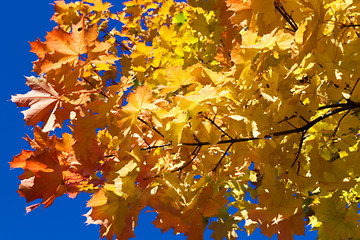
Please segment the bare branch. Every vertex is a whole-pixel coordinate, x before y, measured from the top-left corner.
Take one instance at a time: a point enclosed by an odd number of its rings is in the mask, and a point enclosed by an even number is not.
[[[121,47],[125,50],[130,51],[131,53],[131,48],[130,48],[124,44],[120,42],[115,38],[115,42]],[[110,37],[114,37],[115,36],[111,36],[109,32],[107,31],[109,30],[103,29],[103,31],[106,35]]]
[[[309,121],[305,119],[302,115],[299,116],[304,122],[309,123]]]
[[[297,115],[295,114],[290,117],[287,117],[287,116],[282,120],[276,123],[281,123],[285,121],[287,121],[293,118],[297,117]]]

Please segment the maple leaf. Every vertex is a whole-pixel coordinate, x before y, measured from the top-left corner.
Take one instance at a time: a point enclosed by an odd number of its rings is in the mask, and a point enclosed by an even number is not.
[[[32,49],[31,51],[37,54],[39,58],[34,64],[34,69],[37,74],[46,73],[52,70],[59,69],[62,65],[69,64],[75,66],[82,61],[87,60],[81,55],[89,53],[95,48],[95,44],[98,34],[96,25],[86,28],[84,19],[72,26],[72,30],[70,33],[60,28],[56,28],[46,36],[46,40],[43,44],[38,40],[35,42],[31,43]],[[99,50],[103,52],[103,49]]]
[[[68,193],[70,197],[75,197],[78,192],[77,186],[82,185],[83,177],[80,175],[69,169],[71,165],[71,154],[68,152],[72,152],[71,145],[72,141],[68,134],[64,134],[63,139],[59,139],[54,136],[50,138],[37,127],[36,126],[34,133],[34,140],[28,139],[29,143],[36,149],[35,151],[23,150],[19,155],[15,156],[10,164],[10,168],[22,168],[25,172],[19,177],[21,181],[18,192],[19,192],[20,196],[25,197],[28,203],[40,198],[42,199],[42,202],[26,207],[27,212],[31,211],[43,204],[48,207],[52,204],[56,197],[61,197],[64,193]],[[44,151],[40,150],[44,145],[50,149],[49,151]]]
[[[214,194],[214,190],[212,186],[208,184],[208,186],[204,188],[198,200],[199,207],[201,213],[202,211],[202,215],[206,217],[212,217],[217,214],[219,209],[225,205],[228,202],[224,195],[224,194],[226,190],[224,189],[216,194],[215,196]]]
[[[237,239],[238,236],[236,232],[235,231],[235,226],[237,226],[238,222],[232,218],[229,217],[224,220],[222,218],[215,222],[215,221],[210,224],[208,228],[211,230],[213,230],[211,237],[216,240],[223,240],[225,236],[225,238],[230,240]]]
[[[25,94],[19,94],[12,96],[11,101],[17,104],[18,107],[29,107],[29,109],[22,111],[26,124],[34,126],[40,122],[44,123],[42,128],[44,132],[47,132],[53,130],[58,127],[61,127],[64,121],[73,117],[74,107],[67,103],[63,100],[61,95],[48,83],[46,81],[43,77],[38,78],[34,77],[27,77],[27,84],[31,89],[31,91]]]
[[[149,204],[158,214],[156,218],[153,222],[153,223],[156,227],[161,229],[162,232],[168,231],[172,228],[173,228],[175,232],[181,232],[185,233],[189,232],[189,230],[190,226],[186,223],[182,217],[181,211],[180,211],[174,207],[169,204],[161,202],[165,200],[161,199],[156,199],[152,198],[154,199],[150,199]]]
[[[137,88],[135,92],[129,94],[127,101],[128,102],[126,106],[122,107],[121,111],[120,109],[120,114],[122,115],[122,119],[120,120],[120,124],[124,124],[126,121],[131,127],[135,123],[139,114],[140,113],[145,110],[152,110],[156,108],[156,105],[152,102],[154,102],[154,99],[151,92],[147,87],[143,86]]]
[[[235,239],[240,221],[245,220],[243,227],[249,235],[259,226],[263,234],[270,236],[277,234],[278,239],[289,239],[304,233],[304,224],[308,222],[313,230],[318,230],[319,239],[356,239],[360,238],[358,207],[360,197],[359,138],[359,94],[360,70],[356,67],[359,60],[359,3],[352,1],[239,0],[205,1],[194,2],[135,0],[126,2],[124,10],[116,14],[110,13],[111,4],[100,0],[86,0],[68,3],[62,0],[55,2],[55,13],[53,19],[59,25],[48,33],[43,43],[38,39],[31,43],[31,50],[40,58],[34,64],[34,71],[43,77],[26,79],[31,91],[26,94],[13,96],[12,100],[20,107],[30,107],[24,112],[26,124],[34,126],[43,121],[43,132],[37,125],[34,130],[34,139],[26,138],[33,150],[24,150],[10,162],[11,168],[23,168],[19,193],[29,202],[41,198],[41,203],[26,207],[29,211],[41,205],[50,206],[55,198],[66,193],[72,198],[81,191],[94,194],[88,204],[91,209],[87,215],[87,223],[100,224],[100,236],[109,239],[126,239],[134,237],[134,229],[140,212],[147,204],[158,214],[153,224],[163,232],[173,229],[175,234],[182,233],[190,239],[203,239],[205,228],[214,230],[212,236],[216,239]],[[61,140],[47,132],[61,126],[67,118],[71,132],[64,134]],[[233,214],[228,213],[230,205],[238,211]],[[248,194],[257,201],[248,202]],[[122,66],[114,64],[120,58]]]
[[[189,73],[181,69],[181,66],[177,66],[167,69],[166,76],[166,80],[167,80],[169,84],[161,90],[161,94],[166,94],[177,90],[180,88],[185,87],[188,85],[192,84],[194,79]]]
[[[112,7],[111,3],[105,2],[104,4],[102,0],[87,0],[87,2],[92,3],[95,5],[91,7],[91,9],[97,12],[104,12],[108,11],[110,7]]]
[[[85,117],[80,117],[73,121],[73,125],[71,127],[75,141],[73,148],[77,158],[78,169],[82,174],[86,176],[90,176],[95,170],[100,168],[101,164],[100,162],[104,157],[104,151],[100,147],[100,145],[97,139],[96,130],[97,127],[102,127],[98,124],[103,121],[101,115],[97,115],[90,113],[84,112]]]
[[[80,4],[78,2],[66,4],[64,0],[58,0],[54,2],[54,5],[55,13],[52,17],[51,20],[53,20],[59,24],[60,25],[72,25],[72,23],[77,23],[80,19],[80,15],[78,11],[77,10]]]
[[[101,237],[105,237],[108,239],[112,239],[114,234],[117,239],[128,239],[135,236],[134,233],[134,229],[137,220],[137,216],[142,208],[129,208],[129,203],[119,196],[116,193],[115,187],[112,185],[105,185],[105,189],[101,189],[96,193],[95,193],[86,206],[93,208],[85,215],[87,218],[86,224],[101,224],[100,231]]]
[[[237,12],[249,9],[251,9],[251,1],[246,1],[248,0],[242,1],[244,0],[237,1],[231,0],[227,0],[226,3],[229,8],[228,9],[232,11]]]
[[[262,233],[267,236],[272,236],[275,234],[277,234],[279,240],[289,240],[293,239],[295,234],[299,236],[304,235],[305,231],[305,226],[303,218],[303,213],[298,213],[286,219],[277,219],[272,223],[262,223],[261,228]]]
[[[151,91],[146,87],[138,87],[134,93],[129,94],[127,102],[128,102],[127,105],[122,108],[122,111],[132,113],[137,113],[141,111],[142,110],[150,110],[154,108],[155,107],[153,103],[153,97]]]

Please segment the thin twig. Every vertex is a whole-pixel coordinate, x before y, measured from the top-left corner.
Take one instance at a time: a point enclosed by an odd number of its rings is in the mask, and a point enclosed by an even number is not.
[[[231,142],[220,159],[216,165],[213,169],[212,171],[215,172],[218,167],[219,166],[226,155],[230,148],[233,144],[235,142]]]
[[[86,79],[83,77],[82,79],[86,82],[92,87],[96,90],[102,95],[106,98],[108,98],[108,97],[103,91],[99,89]]]
[[[291,127],[296,128],[294,125],[287,120],[286,119],[286,123],[288,123]]]
[[[284,18],[290,25],[292,28],[293,32],[296,32],[298,28],[297,24],[295,22],[292,18],[286,11],[281,3],[277,1],[274,1],[275,8]]]
[[[291,167],[293,167],[297,161],[301,153],[302,147],[304,140],[304,138],[306,131],[307,130],[303,131],[301,137],[298,151],[294,160],[292,164],[291,163]]]
[[[355,84],[350,93],[350,95],[352,95],[360,79],[359,77],[356,82],[355,83]]]
[[[110,35],[110,33],[106,30],[108,29],[104,29],[103,32],[107,34],[106,35],[110,37],[114,37],[115,38],[115,42],[121,47],[130,52],[131,52],[131,48],[130,48],[124,44],[118,41],[115,37]]]
[[[319,122],[329,117],[344,111],[360,108],[360,103],[350,102],[346,104],[338,104],[340,107],[330,111],[320,116],[309,122],[303,126],[298,128],[281,131],[275,132],[268,134],[263,137],[254,137],[236,138],[228,140],[223,140],[219,141],[215,144],[208,142],[180,142],[179,145],[188,146],[203,146],[208,145],[231,144],[252,141],[262,139],[268,139],[272,137],[282,136],[291,134],[296,133],[301,133],[306,131]],[[158,146],[151,146],[151,149],[157,148],[161,148],[163,147],[173,145],[170,143]],[[148,150],[148,148],[144,148],[143,150]]]
[[[155,149],[159,148],[163,148],[169,146],[173,145],[171,144],[173,143],[168,143],[166,144],[158,145],[146,147],[147,148],[141,148],[140,150],[144,151],[145,150]]]
[[[138,120],[145,124],[157,133],[164,138],[164,135],[157,129],[153,126],[149,126],[151,125],[139,117],[137,117]]]
[[[341,123],[341,122],[351,110],[350,109],[342,116],[337,124],[337,125],[332,135],[333,138],[335,136],[338,129]]]
[[[360,27],[360,24],[341,24],[342,29],[343,28],[354,27]]]
[[[201,146],[197,146],[195,149],[190,155],[190,156],[194,155],[193,156],[190,160],[191,161],[189,161],[180,167],[177,168],[171,171],[172,173],[175,172],[180,171],[186,167],[191,163],[192,163],[197,156],[200,150],[201,150]]]
[[[348,25],[350,26],[354,29],[355,33],[357,36],[358,37],[360,37],[359,33],[356,31],[355,27],[356,27],[360,26],[360,25],[356,24],[352,24]],[[350,16],[348,16],[349,21],[352,23],[351,18],[350,20]]]
[[[276,123],[281,123],[285,121],[287,121],[298,116],[296,114],[295,115],[294,113],[291,117],[287,117],[287,116],[282,120]]]
[[[302,115],[299,115],[299,116],[304,122],[309,123],[309,121],[305,119]]]
[[[207,116],[203,114],[203,117],[207,119],[209,121],[217,128],[225,135],[231,139],[234,139],[222,129],[215,123],[215,117],[213,120],[208,117]]]

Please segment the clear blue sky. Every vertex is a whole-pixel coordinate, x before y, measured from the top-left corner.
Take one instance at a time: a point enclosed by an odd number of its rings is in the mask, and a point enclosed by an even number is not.
[[[9,170],[9,163],[13,156],[19,154],[22,149],[29,149],[27,142],[22,139],[27,132],[31,137],[31,128],[24,126],[23,116],[13,103],[9,101],[12,95],[19,93],[25,93],[29,90],[25,83],[25,76],[35,75],[32,71],[32,62],[36,60],[36,55],[30,52],[29,41],[35,41],[38,36],[43,41],[45,34],[53,29],[54,23],[49,21],[54,11],[50,0],[38,0],[34,1],[24,0],[7,0],[2,2],[2,12],[0,16],[2,30],[0,41],[2,55],[0,59],[2,69],[0,79],[3,84],[0,90],[0,107],[1,113],[0,124],[2,128],[1,135],[1,150],[0,173],[3,183],[3,188],[0,195],[0,204],[2,211],[0,219],[0,240],[18,240],[22,239],[33,240],[77,240],[81,239],[92,240],[99,240],[99,227],[95,225],[88,226],[84,223],[86,219],[83,215],[90,209],[85,207],[89,196],[81,193],[76,199],[70,199],[66,196],[56,199],[53,205],[43,210],[37,209],[29,214],[25,214],[25,199],[20,197],[17,192],[19,181],[17,176],[23,172],[19,170]],[[163,234],[150,223],[155,219],[155,214],[141,214],[135,234],[137,239],[186,239],[182,236],[175,236],[172,232]],[[248,238],[243,234],[239,232],[240,239],[269,239],[262,236],[258,233]],[[120,10],[122,0],[108,0],[115,6],[113,10]],[[295,239],[315,239],[314,233],[310,233],[311,238],[300,237]],[[209,240],[211,232],[206,231],[204,238]]]

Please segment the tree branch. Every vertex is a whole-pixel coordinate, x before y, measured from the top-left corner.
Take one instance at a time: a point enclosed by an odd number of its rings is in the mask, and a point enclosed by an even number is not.
[[[192,152],[190,156],[194,155],[193,156],[190,160],[191,161],[189,161],[180,167],[177,168],[171,171],[172,173],[175,172],[180,171],[186,167],[191,163],[192,163],[197,156],[201,149],[201,146],[197,146],[193,152]]]
[[[275,8],[284,18],[290,25],[292,27],[292,31],[295,32],[297,31],[298,27],[294,20],[292,18],[286,11],[283,6],[279,1],[274,1]]]
[[[311,121],[308,121],[304,126],[297,128],[281,131],[270,133],[261,137],[253,137],[237,138],[226,140],[222,140],[213,145],[225,144],[232,144],[236,143],[252,141],[262,139],[270,139],[273,137],[282,136],[291,134],[296,133],[301,133],[305,132],[313,126],[319,122],[329,117],[342,112],[353,109],[360,108],[360,103],[350,101],[350,103],[325,106],[323,106],[327,108],[334,107],[340,107],[330,111],[318,117]],[[188,146],[196,146],[200,147],[208,145],[212,145],[210,142],[202,142],[180,142],[179,145]],[[158,146],[153,146],[140,149],[145,150],[151,149],[160,148],[172,145],[172,142],[167,144]]]
[[[107,100],[108,98],[108,97],[103,91],[99,89],[86,79],[83,77],[82,79],[87,83],[94,89],[98,91],[98,93],[99,93],[105,97]]]
[[[145,151],[153,149],[162,148],[169,146],[173,145],[171,144],[173,143],[169,143],[165,144],[152,146],[149,146],[145,148],[144,148],[139,149]]]
[[[215,117],[214,120],[211,119],[203,114],[202,114],[204,118],[205,118],[209,121],[217,128],[225,135],[231,139],[234,139],[222,129],[215,123]]]
[[[351,96],[355,89],[360,79],[360,78],[358,78],[354,85],[354,86],[351,91],[350,93],[350,97]]]
[[[294,160],[292,164],[291,163],[291,167],[293,167],[297,161],[300,155],[302,148],[302,147],[304,140],[306,131],[307,130],[303,131],[301,137],[298,151]],[[299,171],[299,166],[298,169]]]
[[[144,120],[139,117],[137,117],[138,120],[145,124],[157,133],[162,137],[164,138],[164,135],[157,129],[153,126],[149,126],[151,125]]]
[[[335,136],[337,131],[340,126],[341,122],[347,115],[350,111],[350,110],[351,109],[347,110],[347,112],[342,116],[337,124],[337,125],[332,135],[333,138]]]
[[[218,167],[221,163],[224,158],[229,150],[233,144],[235,142],[231,142],[220,159],[216,165],[213,169],[212,171],[215,172]]]

